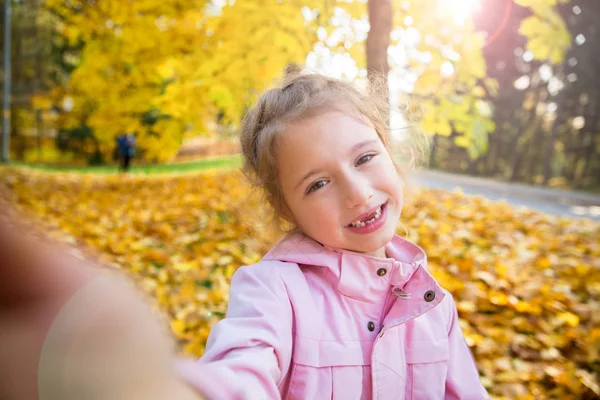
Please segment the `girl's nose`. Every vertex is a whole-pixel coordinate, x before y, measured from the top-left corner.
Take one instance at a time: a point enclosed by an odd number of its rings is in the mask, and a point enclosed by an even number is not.
[[[372,196],[373,192],[372,188],[366,180],[360,179],[356,179],[351,181],[347,182],[346,187],[346,199],[345,199],[347,208],[351,209],[358,206],[362,206],[367,203]]]

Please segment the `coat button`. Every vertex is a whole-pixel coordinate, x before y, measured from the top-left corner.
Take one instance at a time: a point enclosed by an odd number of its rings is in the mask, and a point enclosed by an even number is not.
[[[368,329],[371,333],[372,332],[375,330],[375,324],[371,321],[369,321],[368,325]]]
[[[377,272],[378,277],[379,276],[382,276],[386,275],[387,271],[388,270],[384,268],[380,268]]]
[[[430,302],[434,300],[435,298],[435,292],[432,290],[430,290],[425,293],[424,298],[426,302]]]

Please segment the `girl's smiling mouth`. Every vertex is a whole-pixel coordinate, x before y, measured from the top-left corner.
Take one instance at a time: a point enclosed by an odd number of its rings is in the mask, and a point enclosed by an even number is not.
[[[377,230],[383,226],[386,220],[387,216],[387,202],[373,209],[368,212],[363,214],[345,227],[355,233],[364,234],[373,232]]]

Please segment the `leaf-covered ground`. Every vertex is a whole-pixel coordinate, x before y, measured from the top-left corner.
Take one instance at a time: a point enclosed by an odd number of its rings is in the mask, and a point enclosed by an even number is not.
[[[475,355],[484,384],[493,396],[509,399],[590,399],[600,397],[600,224],[589,220],[567,220],[515,209],[507,205],[455,192],[425,190],[416,192],[403,212],[402,222],[410,237],[428,252],[431,270],[443,286],[455,295],[467,342]],[[239,172],[220,172],[174,176],[92,176],[69,174],[53,174],[24,170],[2,170],[0,182],[12,189],[14,201],[31,214],[41,217],[54,235],[92,247],[107,264],[126,270],[168,316],[185,353],[201,356],[210,327],[223,316],[227,304],[229,279],[238,266],[256,262],[278,237],[265,229],[260,216],[265,204],[252,195]]]

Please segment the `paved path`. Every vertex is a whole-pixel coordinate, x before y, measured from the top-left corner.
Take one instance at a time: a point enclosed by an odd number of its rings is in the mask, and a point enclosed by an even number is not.
[[[416,184],[424,187],[431,188],[450,190],[460,187],[464,193],[484,196],[491,199],[498,200],[502,199],[516,206],[522,206],[549,214],[571,217],[582,217],[600,221],[600,194],[590,194],[564,190],[545,188],[521,184],[500,182],[489,179],[465,176],[436,171],[419,171],[414,178]]]

